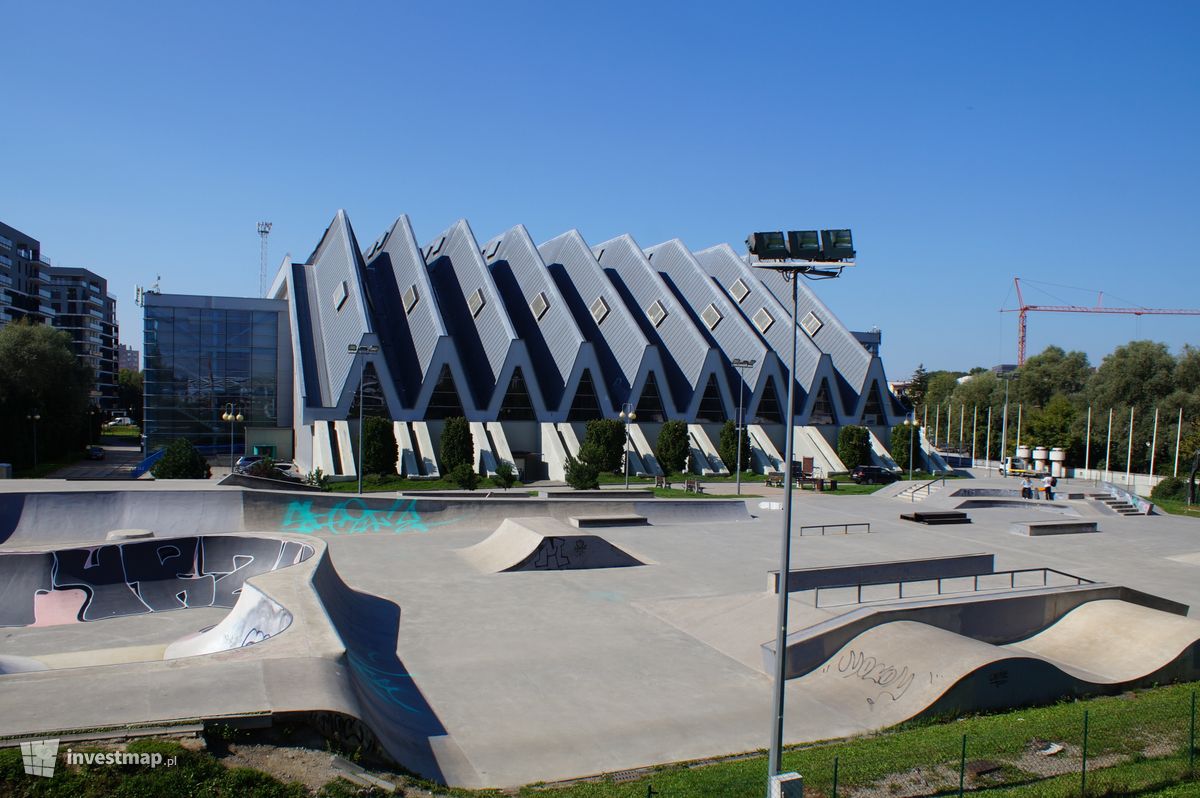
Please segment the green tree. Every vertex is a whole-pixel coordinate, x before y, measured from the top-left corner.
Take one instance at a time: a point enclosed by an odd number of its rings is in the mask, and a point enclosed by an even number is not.
[[[925,393],[925,403],[931,407],[931,418],[933,407],[946,405],[958,385],[957,378],[964,376],[964,372],[952,371],[936,371],[928,374],[928,387]]]
[[[191,441],[185,438],[175,438],[166,448],[162,456],[151,469],[152,476],[156,479],[208,479],[211,475],[211,470],[206,460],[200,454]]]
[[[681,473],[685,465],[690,448],[689,437],[686,423],[678,420],[672,420],[664,423],[658,435],[655,453],[659,463],[666,474]]]
[[[363,450],[362,454],[363,470],[365,474],[395,475],[398,455],[398,448],[395,438],[391,421],[377,416],[365,416],[363,420],[362,441]]]
[[[1027,425],[1027,433],[1023,434],[1022,442],[1047,448],[1058,447],[1068,450],[1072,449],[1078,441],[1074,428],[1074,422],[1078,412],[1074,405],[1064,396],[1060,394],[1050,399],[1044,408],[1030,412]]]
[[[892,427],[890,452],[893,459],[900,468],[907,470],[910,462],[910,434],[913,442],[913,455],[912,464],[913,468],[919,470],[922,466],[919,454],[919,442],[916,437],[917,431],[908,425],[902,424]]]
[[[736,470],[738,447],[738,432],[734,421],[730,420],[725,422],[720,433],[719,439],[718,452],[721,459],[732,472]],[[750,470],[752,456],[748,434],[744,426],[741,432],[741,462],[740,467],[743,472]]]
[[[90,393],[93,377],[91,368],[80,363],[72,351],[70,337],[66,332],[47,326],[18,321],[0,328],[0,421],[6,432],[0,439],[0,462],[9,462],[22,467],[30,465],[34,458],[34,440],[36,436],[38,462],[49,462],[69,453],[80,453],[89,440],[90,422]]]
[[[126,409],[130,418],[141,426],[142,422],[144,400],[144,386],[142,372],[130,369],[121,369],[118,376],[118,401],[122,408]]]
[[[926,403],[926,395],[929,385],[929,376],[922,364],[919,364],[910,379],[910,383],[905,392],[911,407],[915,408],[922,406]]]
[[[581,458],[583,447],[593,446],[592,459],[587,460],[603,472],[615,472],[622,469],[626,441],[625,425],[617,419],[594,419],[587,422],[584,439],[581,445]]]
[[[838,455],[847,469],[853,469],[860,465],[869,464],[871,449],[868,428],[861,426],[845,426],[840,430],[838,440]]]
[[[1076,351],[1068,353],[1056,346],[1049,346],[1041,353],[1028,358],[1017,372],[1017,379],[1012,383],[1010,401],[1024,405],[1026,409],[1033,407],[1045,407],[1054,395],[1061,394],[1069,397],[1084,390],[1092,373],[1091,366],[1085,353]]]
[[[1133,405],[1140,412],[1155,405],[1158,399],[1168,396],[1174,389],[1176,359],[1170,355],[1165,344],[1148,341],[1134,341],[1118,348],[1104,359],[1088,383],[1086,394],[1093,407],[1104,408]]]
[[[457,466],[465,465],[474,471],[478,465],[474,462],[474,446],[473,437],[467,420],[463,417],[451,417],[446,419],[440,441],[440,464],[443,472],[452,472]]]

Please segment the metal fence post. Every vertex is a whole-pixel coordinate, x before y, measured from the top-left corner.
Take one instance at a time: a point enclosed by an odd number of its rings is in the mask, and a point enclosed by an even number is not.
[[[1196,692],[1194,689],[1191,694],[1190,711],[1189,752],[1189,770],[1192,776],[1195,777],[1196,729]]]
[[[1086,796],[1087,757],[1088,749],[1089,710],[1085,710],[1084,719],[1082,754],[1081,779],[1081,796]]]
[[[832,793],[832,798],[837,798],[838,790],[839,762],[839,758],[835,756],[833,772]]]
[[[965,733],[962,738],[962,744],[960,762],[960,773],[959,790],[958,792],[959,798],[962,798],[964,793],[965,777],[966,752],[967,742],[967,736]]]

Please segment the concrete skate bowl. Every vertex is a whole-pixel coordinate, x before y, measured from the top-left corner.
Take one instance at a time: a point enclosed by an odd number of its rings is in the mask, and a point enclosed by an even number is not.
[[[461,556],[483,573],[530,571],[575,570],[640,566],[644,564],[641,560],[597,535],[579,534],[579,530],[554,519],[545,517],[519,518],[506,518],[495,531],[479,544],[458,551]]]
[[[245,582],[251,577],[294,566],[311,558],[315,550],[308,543],[279,539],[231,535],[164,538],[41,551],[0,551],[0,626],[25,629],[10,649],[30,642],[37,648],[37,637],[52,633],[46,628],[68,625],[98,626],[70,636],[102,647],[102,651],[45,652],[31,657],[18,657],[0,665],[0,673],[170,658],[250,645],[282,632],[293,622],[291,612]],[[105,621],[203,608],[229,609],[215,625],[164,645],[106,646]],[[154,629],[140,632],[144,641],[154,639]],[[56,632],[57,639],[73,641]],[[172,629],[177,623],[158,627]]]
[[[1200,674],[1200,621],[1119,600],[1097,600],[1081,605],[1044,630],[1028,638],[1000,645],[988,643],[920,622],[902,620],[879,624],[853,638],[819,667],[793,681],[862,729],[879,729],[916,718],[1048,703],[1065,697],[1110,693],[1154,683],[1196,679]]]

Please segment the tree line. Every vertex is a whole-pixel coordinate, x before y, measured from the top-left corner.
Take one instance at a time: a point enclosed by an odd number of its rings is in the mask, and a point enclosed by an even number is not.
[[[1007,389],[1007,452],[1013,452],[1019,412],[1022,445],[1060,447],[1066,451],[1068,466],[1085,467],[1085,455],[1091,468],[1148,472],[1152,458],[1158,475],[1173,474],[1178,433],[1181,472],[1200,448],[1200,349],[1187,344],[1174,356],[1165,343],[1142,340],[1120,346],[1093,368],[1085,353],[1050,346],[1014,371],[1000,375],[981,367],[968,371],[926,371],[918,365],[906,397],[928,437],[944,447],[970,449],[974,441],[977,458],[982,459],[989,443],[992,459],[1000,457]],[[1110,453],[1106,461],[1110,410],[1112,418]],[[1091,413],[1090,452],[1088,433],[1088,409]],[[1158,414],[1157,436],[1153,433],[1156,410]],[[990,438],[987,423],[987,411],[991,411]],[[1131,410],[1134,429],[1130,437]]]

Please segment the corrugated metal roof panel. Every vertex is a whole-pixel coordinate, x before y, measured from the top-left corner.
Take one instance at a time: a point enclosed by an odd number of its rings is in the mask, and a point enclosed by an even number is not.
[[[552,407],[558,407],[564,386],[585,339],[580,331],[566,302],[556,285],[526,229],[519,225],[482,246],[482,251],[518,336],[524,341],[537,374],[545,401]]]
[[[690,314],[680,304],[673,292],[630,236],[624,235],[593,247],[594,253],[633,317],[638,320],[645,338],[660,348],[662,357],[671,374],[671,387],[678,406],[687,408],[695,391],[704,387],[699,385],[710,344],[692,321]],[[650,309],[657,301],[667,313],[656,326],[649,317]]]
[[[584,337],[593,344],[610,394],[616,403],[624,402],[641,369],[650,345],[636,321],[620,298],[587,244],[577,231],[571,230],[541,245],[539,252]],[[593,314],[592,309],[599,299],[603,304],[601,313]]]

